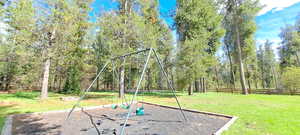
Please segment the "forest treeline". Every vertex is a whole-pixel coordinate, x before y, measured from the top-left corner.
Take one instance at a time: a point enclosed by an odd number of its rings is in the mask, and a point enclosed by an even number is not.
[[[0,70],[0,91],[15,90],[41,90],[41,98],[47,98],[47,91],[78,94],[89,85],[108,59],[127,53],[148,48],[154,48],[159,54],[167,71],[168,77],[178,90],[186,90],[191,94],[195,91],[204,91],[208,89],[217,89],[226,88],[242,90],[242,94],[249,94],[250,89],[265,89],[270,88],[293,93],[300,89],[300,62],[299,58],[300,46],[300,17],[295,24],[283,27],[279,36],[282,40],[280,48],[274,48],[274,43],[268,40],[259,44],[255,39],[255,33],[257,29],[255,18],[263,6],[256,0],[177,0],[176,9],[171,10],[167,13],[160,13],[158,0],[116,0],[111,2],[117,3],[118,7],[110,10],[101,10],[98,15],[93,14],[91,5],[94,0],[16,0],[2,3],[0,14],[1,18]],[[126,90],[133,89],[136,85],[147,55],[145,52],[131,57],[124,58],[113,61],[108,67],[102,77],[98,79],[92,90],[118,90],[121,97]],[[154,90],[163,90],[168,89],[167,83],[158,65],[152,60],[147,67],[143,89]],[[165,16],[174,18],[174,25],[170,26],[164,21]]]

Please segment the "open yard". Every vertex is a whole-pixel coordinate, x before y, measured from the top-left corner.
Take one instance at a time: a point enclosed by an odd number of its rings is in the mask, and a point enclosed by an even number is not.
[[[188,96],[182,93],[178,93],[180,101],[184,108],[225,114],[239,117],[239,119],[231,126],[229,130],[225,132],[225,135],[262,135],[295,135],[300,134],[300,96],[261,95],[246,95],[248,96],[234,94],[216,93],[197,93],[193,96]],[[38,98],[39,93],[35,92],[21,92],[13,94],[0,94],[0,127],[2,127],[6,116],[12,114],[34,112],[41,112],[53,110],[60,110],[69,108],[75,103],[73,102],[60,101],[60,97],[66,95],[51,93],[49,100],[40,101]],[[90,93],[87,99],[82,102],[82,106],[93,106],[105,104],[110,104],[119,100],[112,98],[116,96],[116,93],[106,92],[98,92],[96,93]],[[138,97],[138,100],[172,106],[176,106],[176,102],[172,97],[170,93],[152,93],[150,94],[144,94]],[[146,107],[145,111],[147,111]]]

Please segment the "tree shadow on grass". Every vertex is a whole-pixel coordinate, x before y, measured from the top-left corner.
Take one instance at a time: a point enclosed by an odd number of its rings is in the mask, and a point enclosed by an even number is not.
[[[91,99],[111,99],[115,97],[114,95],[103,95],[91,94],[87,94],[84,99],[86,100]]]
[[[5,99],[17,98],[20,99],[28,99],[32,100],[37,98],[39,94],[40,93],[34,92],[15,92],[17,93],[9,94],[5,94],[1,95],[1,96],[0,98],[4,100]]]
[[[0,105],[0,117],[6,117],[8,115],[16,114],[25,113],[20,111],[19,111],[14,107],[17,105],[13,104],[11,105]]]

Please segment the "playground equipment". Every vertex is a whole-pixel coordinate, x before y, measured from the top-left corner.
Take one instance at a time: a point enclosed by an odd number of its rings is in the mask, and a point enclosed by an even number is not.
[[[84,99],[86,95],[87,92],[89,92],[92,86],[100,76],[105,70],[110,63],[113,65],[113,72],[115,72],[115,66],[114,61],[118,59],[125,59],[125,58],[130,56],[135,55],[142,53],[148,53],[147,55],[145,64],[143,65],[143,69],[141,73],[141,75],[139,79],[133,96],[130,102],[125,104],[123,102],[120,106],[120,107],[124,109],[128,109],[128,111],[124,123],[122,124],[121,135],[124,135],[124,131],[128,121],[129,117],[130,117],[133,110],[134,105],[134,101],[136,100],[140,88],[150,59],[153,53],[155,57],[156,61],[160,68],[163,74],[167,81],[168,86],[171,88],[173,95],[176,100],[178,106],[185,121],[187,121],[186,117],[179,102],[175,93],[175,90],[164,68],[159,57],[157,52],[152,48],[149,48],[130,53],[128,53],[124,55],[115,57],[108,60],[104,65],[100,71],[92,82],[89,86],[84,92],[80,98],[70,111],[67,117],[67,121],[69,119],[72,113],[76,107],[80,107],[79,105],[80,101]],[[137,107],[135,112],[137,116],[143,116],[145,112],[145,109],[143,105],[141,107]],[[113,109],[117,109],[119,107],[118,105],[114,104],[110,107]],[[122,100],[126,98],[122,97]]]

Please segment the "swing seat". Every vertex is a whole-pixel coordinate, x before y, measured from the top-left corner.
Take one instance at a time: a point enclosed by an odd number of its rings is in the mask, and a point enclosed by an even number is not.
[[[136,115],[139,116],[143,116],[144,114],[144,108],[142,106],[141,108],[137,108],[136,111]]]
[[[117,109],[118,107],[118,105],[114,104],[112,105],[111,106],[112,109]]]
[[[127,105],[123,104],[122,103],[121,108],[125,109],[129,109],[130,107],[130,105]]]

